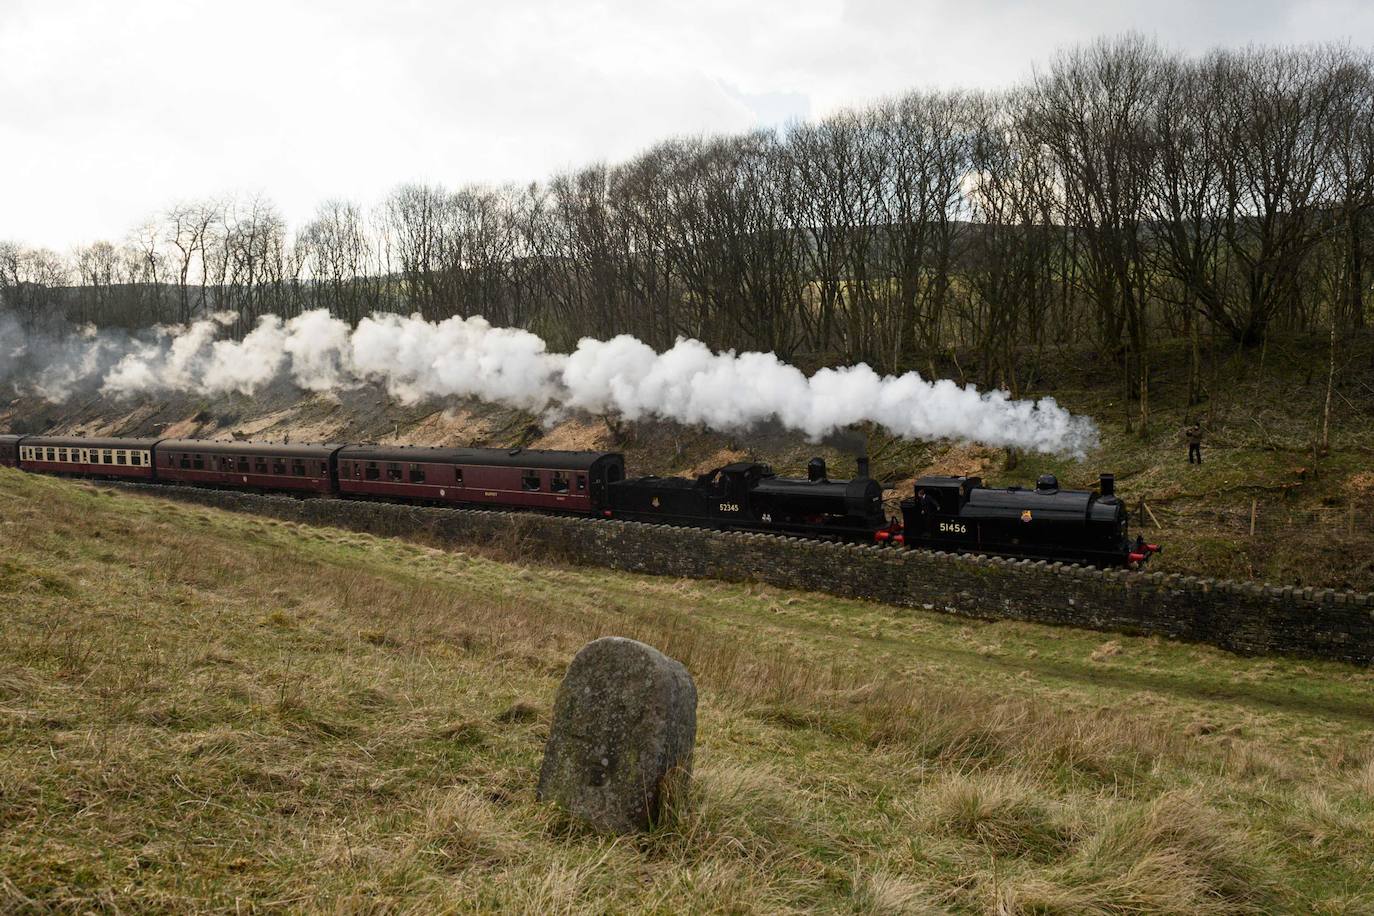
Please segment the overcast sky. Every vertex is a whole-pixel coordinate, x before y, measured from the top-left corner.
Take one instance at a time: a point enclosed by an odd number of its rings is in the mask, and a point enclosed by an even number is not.
[[[669,134],[739,130],[817,115],[913,87],[995,87],[1020,79],[1066,44],[1135,29],[1183,51],[1230,45],[1338,40],[1374,46],[1374,3],[1369,0],[964,0],[758,0],[754,2],[619,0],[489,0],[482,2],[227,0],[154,3],[131,0],[0,0],[0,238],[65,249],[99,238],[120,239],[138,222],[174,200],[237,192],[260,192],[275,200],[295,227],[324,199],[342,196],[370,205],[403,180],[446,183],[526,181],[599,158],[620,159]]]

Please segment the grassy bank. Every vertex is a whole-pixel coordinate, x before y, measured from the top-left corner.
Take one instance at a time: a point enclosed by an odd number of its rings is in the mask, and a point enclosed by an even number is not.
[[[462,553],[206,510],[0,470],[0,594],[6,619],[0,649],[0,909],[237,909],[606,911],[1096,913],[1365,912],[1374,907],[1367,838],[1374,825],[1374,706],[1370,672],[1331,664],[1239,659],[1205,648],[1012,623],[986,624],[772,589],[510,564],[499,550]],[[685,662],[700,686],[698,776],[689,802],[652,835],[618,840],[583,833],[534,799],[533,788],[554,690],[573,651],[605,633],[640,637]]]

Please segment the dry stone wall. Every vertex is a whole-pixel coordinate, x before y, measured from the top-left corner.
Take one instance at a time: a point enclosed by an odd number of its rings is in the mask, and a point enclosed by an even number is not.
[[[638,573],[764,583],[982,619],[1013,619],[1207,643],[1242,654],[1282,654],[1335,659],[1367,666],[1374,658],[1374,595],[1119,570],[1101,570],[1065,564],[962,556],[869,545],[827,543],[769,535],[719,532],[608,520],[424,507],[333,499],[309,499],[143,484],[119,484],[123,487],[200,504],[315,525],[336,526],[385,536],[418,537],[449,544],[506,544],[532,555]]]

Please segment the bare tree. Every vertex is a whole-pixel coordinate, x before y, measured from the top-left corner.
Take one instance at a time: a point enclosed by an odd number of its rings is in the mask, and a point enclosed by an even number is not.
[[[1083,282],[1097,309],[1100,336],[1107,343],[1125,340],[1124,365],[1128,393],[1138,397],[1141,435],[1148,428],[1150,273],[1146,204],[1155,145],[1150,126],[1158,101],[1163,55],[1155,44],[1135,35],[1092,44],[1060,55],[1028,95],[1028,126],[1034,139],[1053,155],[1062,194],[1062,218],[1078,237],[1084,258]]]

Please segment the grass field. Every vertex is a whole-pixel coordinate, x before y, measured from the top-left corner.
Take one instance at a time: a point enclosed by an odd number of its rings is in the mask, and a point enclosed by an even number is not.
[[[0,911],[294,910],[603,912],[1100,913],[1369,912],[1374,909],[1374,673],[1333,664],[1233,657],[1208,648],[1006,622],[989,624],[780,590],[508,563],[498,549],[462,553],[209,510],[0,470]],[[533,798],[554,689],[582,642],[607,633],[642,638],[686,663],[701,689],[697,775],[691,795],[655,833],[627,840],[588,834]]]

